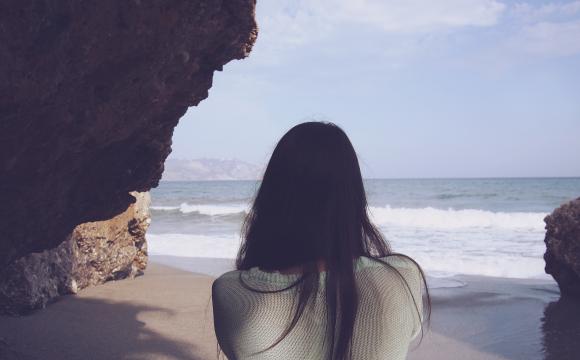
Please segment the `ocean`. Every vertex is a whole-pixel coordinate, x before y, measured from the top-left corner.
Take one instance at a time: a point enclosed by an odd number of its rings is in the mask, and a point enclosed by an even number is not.
[[[429,276],[438,278],[462,274],[517,278],[550,278],[544,272],[544,217],[561,204],[580,196],[580,178],[488,178],[484,179],[380,179],[364,180],[372,220],[384,234],[394,251],[409,255],[419,262]],[[252,198],[259,185],[258,181],[165,181],[151,191],[152,201],[151,211],[152,221],[147,237],[150,254],[187,257],[234,258],[240,243],[239,230]]]

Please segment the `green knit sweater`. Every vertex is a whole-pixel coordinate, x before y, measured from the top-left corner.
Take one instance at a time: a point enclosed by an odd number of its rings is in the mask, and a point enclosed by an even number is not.
[[[323,286],[308,306],[294,329],[276,347],[256,355],[251,355],[272,345],[287,327],[295,309],[294,300],[296,296],[296,288],[278,293],[262,293],[251,291],[240,283],[240,275],[244,283],[256,289],[265,290],[282,289],[297,279],[300,275],[275,272],[266,272],[256,267],[246,271],[229,271],[213,281],[212,294],[215,330],[220,347],[229,360],[302,359],[322,360],[328,358],[329,342],[325,332],[326,314]],[[397,360],[406,358],[410,342],[420,331],[422,304],[422,283],[418,269],[411,261],[399,256],[381,258],[398,270],[408,284],[408,289],[395,271],[380,263],[366,257],[359,257],[355,263],[356,281],[360,296],[353,338],[353,359],[376,360]],[[320,280],[322,286],[326,273],[321,271]]]

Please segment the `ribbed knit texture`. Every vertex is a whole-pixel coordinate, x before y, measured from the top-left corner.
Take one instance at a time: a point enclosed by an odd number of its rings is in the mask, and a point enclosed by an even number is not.
[[[224,274],[214,281],[212,291],[215,331],[221,348],[229,360],[302,359],[322,360],[328,358],[330,345],[325,331],[326,317],[326,305],[324,295],[325,272],[320,272],[320,288],[293,330],[274,348],[256,355],[251,354],[264,349],[274,343],[287,327],[297,304],[296,288],[272,294],[254,292],[244,287],[240,281],[240,275],[245,284],[259,290],[274,290],[286,287],[298,279],[299,275],[274,272],[266,272],[255,267],[246,271],[232,271]],[[376,360],[405,360],[410,342],[420,331],[420,319],[419,314],[422,310],[422,283],[418,269],[411,261],[399,256],[381,258],[398,270],[408,283],[409,289],[394,270],[369,258],[361,257],[355,262],[356,280],[360,295],[359,304],[353,338],[353,359]]]

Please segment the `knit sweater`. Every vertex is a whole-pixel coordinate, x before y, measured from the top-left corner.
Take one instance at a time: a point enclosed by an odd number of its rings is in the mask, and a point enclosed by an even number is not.
[[[318,293],[314,296],[296,326],[281,342],[271,349],[258,354],[251,355],[268,347],[275,342],[287,327],[295,309],[296,288],[276,293],[262,293],[249,290],[247,286],[260,290],[272,290],[283,289],[297,280],[300,275],[263,271],[256,267],[244,271],[229,271],[214,281],[212,288],[212,296],[215,330],[220,347],[229,360],[304,359],[320,360],[328,358],[330,340],[325,329],[327,311],[323,290],[326,273],[322,270],[319,277],[320,284]],[[376,360],[394,360],[405,359],[411,342],[421,330],[422,296],[422,282],[417,266],[407,259],[399,256],[381,258],[401,274],[383,264],[366,257],[360,257],[355,262],[355,280],[359,293],[359,303],[352,343],[353,359]],[[402,281],[401,276],[406,280],[408,287]]]

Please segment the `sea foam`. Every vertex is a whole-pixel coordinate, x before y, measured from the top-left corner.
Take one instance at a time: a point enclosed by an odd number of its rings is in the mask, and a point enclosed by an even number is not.
[[[535,212],[497,212],[474,209],[440,209],[432,207],[414,208],[392,207],[388,205],[383,207],[373,206],[368,209],[373,222],[379,227],[394,250],[414,257],[432,277],[445,277],[458,274],[465,274],[520,278],[537,278],[546,277],[543,270],[543,238],[545,213]],[[235,258],[240,242],[239,233],[232,233],[212,235],[208,234],[183,234],[182,233],[148,234],[149,250],[152,254],[197,257]],[[177,206],[153,206],[152,210],[164,212],[177,212],[183,214],[198,214],[203,216],[220,217],[234,214],[247,213],[249,205],[237,203],[211,204],[190,204],[185,202]]]
[[[222,205],[212,204],[194,204],[182,203],[178,206],[151,206],[151,210],[164,211],[178,211],[185,214],[194,213],[198,213],[202,215],[216,216],[227,215],[242,213],[247,212],[248,206],[244,204],[226,204]]]
[[[447,209],[440,209],[431,207],[419,208],[398,208],[387,205],[383,207],[369,206],[369,214],[373,222],[377,225],[384,226],[391,225],[411,227],[446,229],[463,229],[467,228],[488,229],[494,228],[501,229],[540,231],[544,229],[543,218],[548,214],[537,212],[496,212],[474,209],[468,209],[456,210],[451,208]],[[152,206],[151,210],[162,211],[178,211],[184,214],[194,213],[211,216],[219,216],[246,213],[250,210],[247,204],[191,204],[183,202],[178,206]]]
[[[240,245],[240,239],[238,235],[205,235],[183,234],[147,234],[148,248],[148,252],[152,255],[165,255],[187,257],[222,258],[226,258],[231,259],[236,257],[238,249]]]
[[[541,231],[544,227],[543,218],[548,214],[533,212],[496,212],[474,209],[456,210],[451,208],[444,210],[431,207],[421,208],[393,208],[388,205],[384,207],[370,207],[370,214],[374,223],[378,225],[392,225],[412,227],[447,229],[461,229],[470,228],[485,229],[493,228],[504,229],[537,230]]]

